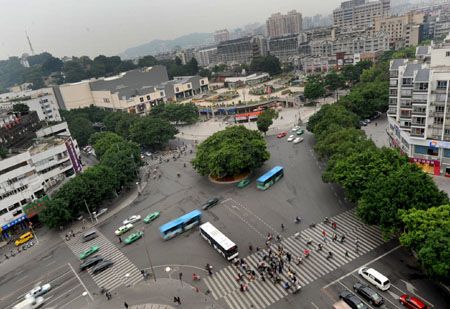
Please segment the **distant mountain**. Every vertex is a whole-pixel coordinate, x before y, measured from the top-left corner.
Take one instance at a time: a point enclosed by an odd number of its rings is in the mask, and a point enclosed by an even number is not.
[[[126,49],[123,53],[119,55],[123,59],[127,59],[139,57],[147,55],[154,55],[159,53],[168,52],[178,46],[182,48],[188,48],[206,45],[213,43],[214,37],[213,33],[193,33],[181,36],[172,40],[161,40],[157,39],[147,43],[134,47]]]

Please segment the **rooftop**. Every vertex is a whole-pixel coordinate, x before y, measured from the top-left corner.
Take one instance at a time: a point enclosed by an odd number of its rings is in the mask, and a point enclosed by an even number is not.
[[[403,75],[403,77],[414,77],[414,72],[420,70],[422,67],[422,65],[418,63],[408,63],[406,67],[405,71]]]
[[[420,69],[418,70],[415,78],[415,82],[428,82],[429,80],[430,70],[427,68],[423,69]]]
[[[31,155],[35,155],[50,149],[56,146],[61,145],[65,143],[65,139],[54,137],[50,137],[42,139],[38,139],[35,144],[28,149]]]

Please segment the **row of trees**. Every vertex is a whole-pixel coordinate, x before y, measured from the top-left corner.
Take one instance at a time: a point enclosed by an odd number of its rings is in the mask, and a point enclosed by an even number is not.
[[[148,116],[143,117],[133,114],[118,112],[107,111],[93,106],[86,108],[67,111],[61,111],[62,115],[67,122],[72,135],[78,142],[82,146],[89,144],[89,139],[95,132],[104,130],[113,132],[126,139],[129,139],[147,148],[160,148],[178,133],[174,125],[195,123],[198,119],[198,108],[193,104],[171,104],[159,105],[153,108]]]
[[[75,57],[68,61],[64,62],[60,59],[51,55],[50,53],[45,52],[40,54],[27,57],[30,67],[23,67],[20,57],[10,57],[9,59],[0,61],[0,93],[7,92],[7,88],[19,84],[28,82],[33,84],[32,89],[38,89],[44,87],[47,79],[49,84],[61,84],[65,82],[77,82],[87,78],[109,76],[122,72],[138,68],[157,65],[164,65],[167,67],[169,78],[176,76],[189,75],[196,75],[199,71],[198,62],[193,58],[184,66],[178,57],[173,60],[166,60],[158,61],[154,56],[146,56],[140,59],[137,64],[130,60],[123,60],[118,56],[113,56],[109,57],[100,55],[92,59],[87,56]]]
[[[327,167],[322,176],[324,181],[337,183],[343,187],[349,200],[357,204],[357,215],[366,223],[379,226],[386,237],[400,237],[400,242],[416,252],[421,264],[429,276],[446,281],[450,278],[450,208],[448,196],[437,188],[431,177],[425,173],[415,165],[408,162],[408,158],[400,154],[396,149],[378,148],[373,143],[358,126],[358,121],[364,113],[360,106],[360,102],[349,99],[361,92],[363,85],[370,89],[384,78],[384,72],[378,69],[384,64],[378,64],[362,71],[360,78],[360,82],[356,82],[348,96],[340,99],[337,104],[324,106],[320,111],[310,118],[307,129],[314,133],[316,140],[315,150],[320,157],[327,160]],[[370,101],[366,101],[367,109],[371,109]],[[357,115],[354,111],[361,111]]]
[[[115,197],[120,190],[127,187],[137,179],[139,166],[141,165],[139,145],[127,141],[115,133],[107,132],[102,132],[93,134],[90,140],[100,160],[100,164],[89,168],[83,173],[73,178],[64,184],[48,203],[46,207],[39,215],[40,220],[50,228],[54,228],[66,224],[71,221],[81,212],[87,212],[88,207],[91,213],[96,210],[103,202]]]

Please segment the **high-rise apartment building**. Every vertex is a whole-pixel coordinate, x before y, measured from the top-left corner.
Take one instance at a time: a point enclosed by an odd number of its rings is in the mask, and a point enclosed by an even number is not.
[[[377,32],[383,31],[389,35],[389,43],[391,49],[396,49],[404,47],[414,46],[418,45],[420,38],[420,26],[424,20],[424,14],[412,11],[404,15],[399,16],[385,17],[379,16],[374,18],[374,31]]]
[[[390,9],[390,0],[383,0],[371,1],[369,2],[365,0],[349,0],[341,3],[341,6],[333,11],[334,26],[341,28],[363,28],[373,26],[375,17],[385,17],[389,15]]]
[[[416,60],[398,59],[392,60],[390,64],[389,107],[388,114],[389,126],[387,131],[390,138],[391,145],[397,147],[410,158],[410,161],[416,163],[427,172],[439,175],[443,173],[450,176],[450,51],[450,34],[442,44],[433,46],[419,46],[416,50]]]
[[[230,34],[228,30],[226,29],[223,29],[215,31],[214,36],[214,40],[216,44],[221,42],[230,40]]]
[[[273,14],[267,19],[266,23],[267,33],[268,37],[276,37],[291,34],[299,34],[302,30],[302,15],[298,11],[292,10],[285,15],[278,13]]]

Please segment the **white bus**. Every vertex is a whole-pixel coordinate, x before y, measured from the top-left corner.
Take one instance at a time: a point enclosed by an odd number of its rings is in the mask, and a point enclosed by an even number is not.
[[[238,249],[236,244],[234,243],[217,229],[208,221],[200,226],[200,233],[203,238],[208,241],[211,246],[212,246],[229,261],[233,259],[238,256]]]

